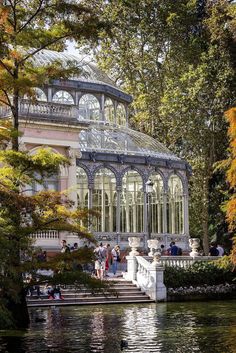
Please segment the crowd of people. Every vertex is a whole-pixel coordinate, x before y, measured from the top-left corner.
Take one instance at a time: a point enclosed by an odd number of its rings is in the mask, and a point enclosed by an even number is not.
[[[113,274],[113,276],[116,276],[119,266],[120,263],[125,261],[125,255],[121,256],[121,252],[120,247],[119,245],[115,245],[111,250],[111,246],[108,243],[104,245],[101,242],[98,247],[96,247],[94,251],[95,257],[95,275],[98,279],[102,279],[109,276],[108,271],[109,273],[109,269],[111,269],[111,274]]]
[[[127,252],[121,252],[120,246],[118,245],[111,247],[109,243],[104,244],[100,243],[94,250],[94,258],[95,256],[94,266],[82,270],[87,270],[97,278],[101,280],[108,276],[116,277],[119,270],[126,271],[126,258]],[[43,287],[35,279],[34,281],[30,275],[25,279],[26,285],[26,289],[27,295],[31,296],[35,295],[39,297],[46,296],[50,299],[60,300],[63,299],[61,292],[60,286],[52,286],[46,283]],[[167,249],[163,244],[160,246],[161,256],[179,256],[183,254],[182,250],[173,240]],[[208,256],[224,256],[225,251],[222,245],[215,242],[211,242]],[[67,244],[66,240],[62,240],[61,247],[61,253],[69,253],[78,250],[78,243],[74,243],[73,245]],[[47,262],[47,255],[46,251],[39,251],[36,256],[39,263]],[[200,256],[204,254],[200,252]],[[188,253],[184,253],[184,255],[188,255]]]

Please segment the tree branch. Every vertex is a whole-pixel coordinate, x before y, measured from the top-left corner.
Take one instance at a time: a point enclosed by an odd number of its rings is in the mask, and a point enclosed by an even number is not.
[[[74,33],[70,32],[72,33],[69,33],[60,37],[56,38],[50,42],[47,43],[43,45],[39,48],[29,54],[21,60],[20,60],[18,64],[20,65],[25,62],[25,61],[31,57],[32,57],[39,52],[44,49],[45,49],[53,44],[54,44],[61,40],[71,36]]]
[[[16,33],[17,34],[21,32],[35,17],[39,14],[42,9],[42,5],[44,1],[45,0],[40,0],[40,3],[37,9],[33,15],[31,15],[31,17],[20,27]]]
[[[17,24],[16,13],[16,2],[14,0],[12,1],[13,0],[8,0],[11,6],[13,13],[14,23],[13,23],[10,21],[9,21],[12,25],[14,28],[15,33],[16,31]]]
[[[1,99],[0,98],[0,102],[4,104],[5,105],[9,106],[9,104],[5,101]],[[11,107],[11,106],[10,105],[10,107]]]
[[[0,60],[0,64],[13,78],[13,73],[11,71],[2,60]]]
[[[2,89],[2,90],[5,95],[7,99],[8,104],[6,105],[9,105],[12,109],[12,105],[8,94],[6,90]]]

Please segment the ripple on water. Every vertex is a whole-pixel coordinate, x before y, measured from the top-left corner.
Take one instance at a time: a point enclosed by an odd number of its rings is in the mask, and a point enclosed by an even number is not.
[[[31,323],[30,329],[24,333],[10,331],[0,333],[0,353],[6,353],[115,353],[121,353],[120,341],[125,339],[128,343],[128,347],[124,348],[122,352],[143,353],[235,353],[236,321],[236,300],[226,302],[190,303],[179,303],[132,305],[113,305],[78,307],[34,309],[30,309]],[[44,318],[45,322],[35,322],[36,317]]]

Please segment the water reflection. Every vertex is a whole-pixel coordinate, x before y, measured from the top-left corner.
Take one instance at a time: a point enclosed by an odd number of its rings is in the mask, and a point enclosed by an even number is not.
[[[235,317],[236,301],[228,302],[190,303],[181,304],[177,303],[134,305],[110,305],[98,306],[34,309],[30,309],[31,327],[27,332],[0,332],[0,353],[10,353],[101,353],[116,353],[121,352],[120,342],[125,339],[129,345],[122,352],[144,353],[235,353],[236,315]]]

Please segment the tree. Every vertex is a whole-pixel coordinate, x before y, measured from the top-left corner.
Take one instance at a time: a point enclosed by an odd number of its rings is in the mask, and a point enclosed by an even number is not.
[[[232,108],[227,111],[225,115],[227,120],[229,124],[228,133],[230,143],[229,146],[229,158],[220,165],[227,168],[226,175],[226,179],[228,183],[230,190],[230,198],[225,204],[224,208],[226,212],[226,218],[229,226],[229,230],[234,234],[236,229],[236,108]],[[236,263],[236,236],[234,235],[233,240],[233,249],[230,255],[231,259],[235,269]]]
[[[144,1],[137,3],[119,0],[118,2],[110,1],[108,5],[104,7],[104,16],[109,15],[113,22],[112,33],[108,38],[104,34],[103,43],[95,50],[101,67],[116,75],[117,79],[134,97],[132,123],[167,145],[171,150],[187,160],[191,164],[193,172],[190,182],[190,234],[203,238],[204,251],[208,254],[209,230],[209,218],[213,223],[217,221],[213,215],[209,216],[209,202],[217,198],[218,189],[210,189],[211,182],[214,177],[214,163],[225,157],[227,141],[226,126],[223,113],[233,102],[235,95],[235,41],[234,37],[235,23],[235,7],[225,0],[215,1]]]
[[[23,152],[19,152],[19,103],[26,93],[30,100],[35,100],[34,87],[48,83],[52,78],[68,78],[75,69],[74,62],[67,62],[67,69],[58,61],[43,67],[35,67],[33,58],[36,54],[44,49],[64,50],[67,40],[76,39],[79,44],[85,39],[95,40],[99,30],[104,27],[104,22],[100,21],[98,12],[94,12],[93,5],[84,1],[70,0],[8,0],[0,3],[0,107],[2,111],[6,107],[12,119],[13,129],[7,121],[2,123],[0,131],[0,141],[2,149],[9,146],[9,136],[11,140],[12,150],[2,151],[0,156],[3,166],[0,171],[0,200],[1,204],[0,227],[1,256],[4,260],[1,265],[1,297],[0,309],[9,323],[11,318],[17,327],[27,327],[28,317],[22,275],[25,269],[21,261],[21,254],[29,251],[31,242],[29,235],[36,230],[45,229],[54,229],[71,231],[84,236],[88,236],[85,231],[81,231],[80,221],[82,214],[77,211],[72,212],[67,209],[72,204],[63,197],[54,193],[43,193],[33,196],[27,196],[24,192],[24,188],[34,182],[42,182],[42,179],[57,171],[61,163],[66,163],[62,156],[43,150],[33,156]]]
[[[28,314],[25,297],[25,285],[23,281],[24,273],[33,274],[38,268],[44,266],[33,256],[34,250],[31,235],[38,231],[54,229],[54,230],[72,232],[80,237],[91,242],[95,241],[92,235],[87,232],[86,227],[81,225],[81,220],[86,219],[88,215],[87,211],[71,209],[71,202],[67,199],[66,195],[48,190],[42,191],[36,194],[31,193],[33,183],[42,183],[45,178],[57,172],[60,165],[68,163],[64,156],[52,153],[49,149],[42,149],[32,156],[27,152],[22,152],[10,150],[0,152],[0,162],[2,166],[0,170],[0,201],[1,205],[0,216],[0,256],[1,260],[0,269],[0,309],[2,313],[0,323],[3,327],[10,323],[19,328],[26,327],[28,323]],[[75,272],[74,263],[81,264],[92,260],[92,251],[81,249],[71,255],[61,254],[43,265],[57,272],[52,280],[56,283],[74,283],[75,279],[78,283],[98,287],[94,280],[89,278],[80,268]]]
[[[92,5],[84,1],[48,0],[8,0],[1,2],[0,11],[0,104],[10,108],[12,116],[14,129],[18,132],[19,126],[19,100],[26,94],[34,98],[35,95],[32,88],[44,84],[53,78],[64,78],[68,76],[74,68],[73,63],[67,63],[67,70],[60,62],[56,61],[51,65],[37,68],[33,65],[33,59],[36,54],[44,49],[48,49],[63,50],[66,46],[66,40],[75,39],[80,43],[85,39],[94,40],[96,37],[100,28],[104,27],[104,23],[99,20],[99,13],[95,12]],[[18,135],[17,133],[12,136],[12,146],[14,150],[18,150]]]

